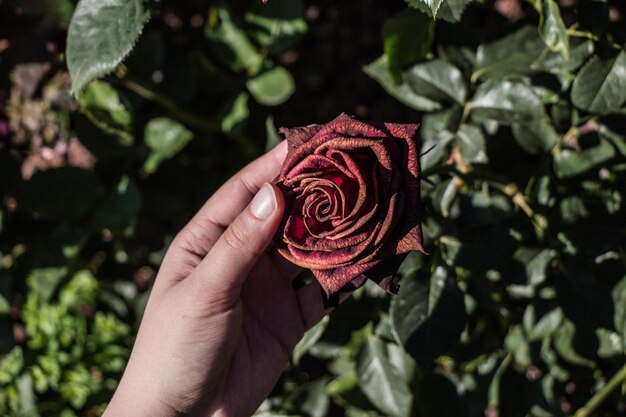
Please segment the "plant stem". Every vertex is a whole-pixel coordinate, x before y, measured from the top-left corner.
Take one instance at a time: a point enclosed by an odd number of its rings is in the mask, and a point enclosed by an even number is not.
[[[211,134],[219,132],[220,128],[216,123],[208,121],[196,115],[190,113],[185,110],[177,103],[169,97],[159,92],[152,89],[147,85],[139,81],[124,76],[120,81],[124,87],[134,92],[145,99],[155,102],[169,112],[173,117],[191,127],[205,133]]]
[[[620,385],[626,381],[626,365],[624,365],[619,372],[614,375],[612,379],[595,394],[588,402],[588,403],[577,411],[574,417],[590,417],[596,410]]]
[[[566,33],[568,36],[575,37],[584,38],[592,40],[595,42],[600,42],[601,40],[599,37],[591,33],[577,30],[572,28],[566,29]],[[609,42],[610,46],[616,49],[624,49],[622,45],[614,42]]]

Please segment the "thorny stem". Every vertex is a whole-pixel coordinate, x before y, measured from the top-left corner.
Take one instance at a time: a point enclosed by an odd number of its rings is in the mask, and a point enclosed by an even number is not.
[[[612,379],[595,394],[588,402],[588,403],[577,411],[574,417],[590,417],[605,400],[619,387],[626,381],[626,365],[624,365],[618,373],[614,375]]]

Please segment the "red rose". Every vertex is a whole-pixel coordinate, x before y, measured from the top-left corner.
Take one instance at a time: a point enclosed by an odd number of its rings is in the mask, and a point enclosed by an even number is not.
[[[278,251],[288,260],[312,271],[329,296],[347,286],[358,287],[369,277],[389,292],[397,292],[397,286],[392,282],[393,276],[407,253],[413,250],[423,251],[421,226],[422,208],[420,200],[417,125],[361,122],[343,113],[329,124],[280,130],[288,142],[289,150],[281,172],[276,182],[283,192],[286,204],[285,215],[277,235]]]

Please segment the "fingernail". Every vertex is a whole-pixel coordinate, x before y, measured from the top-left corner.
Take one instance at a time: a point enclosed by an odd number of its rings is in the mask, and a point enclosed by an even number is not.
[[[273,214],[277,207],[277,202],[274,191],[271,185],[267,183],[265,183],[255,196],[250,205],[252,213],[258,218],[263,219],[267,219]]]

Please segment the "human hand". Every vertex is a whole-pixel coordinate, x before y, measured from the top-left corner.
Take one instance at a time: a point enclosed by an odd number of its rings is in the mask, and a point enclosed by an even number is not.
[[[175,238],[167,252],[151,293],[128,365],[118,388],[104,416],[108,417],[125,416],[250,416],[268,395],[285,367],[292,350],[305,332],[326,314],[319,284],[315,281],[295,291],[291,282],[300,270],[275,253],[266,251],[279,225],[284,209],[284,202],[279,189],[267,183],[277,175],[287,152],[287,145],[283,143],[250,164],[224,184]]]

